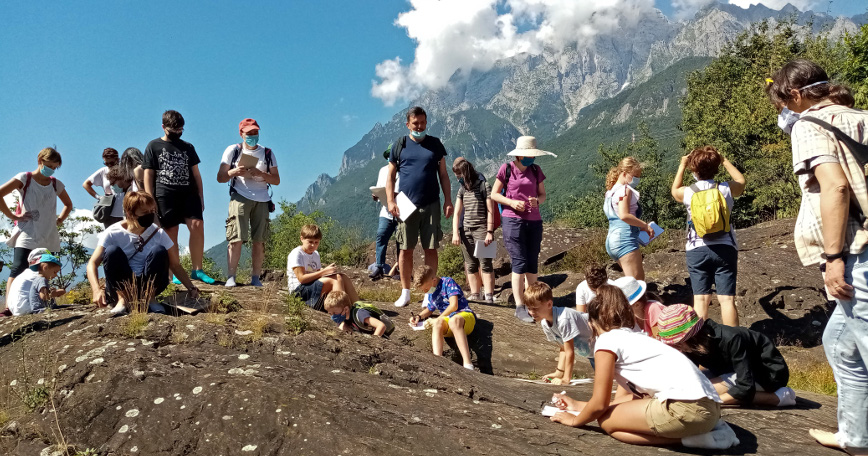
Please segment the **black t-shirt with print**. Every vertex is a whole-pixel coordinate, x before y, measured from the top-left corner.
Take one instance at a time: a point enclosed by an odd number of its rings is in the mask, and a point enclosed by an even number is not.
[[[193,145],[180,139],[167,142],[160,137],[149,142],[144,153],[143,169],[151,169],[155,171],[156,177],[155,197],[163,197],[178,192],[197,191],[191,168],[201,162]]]

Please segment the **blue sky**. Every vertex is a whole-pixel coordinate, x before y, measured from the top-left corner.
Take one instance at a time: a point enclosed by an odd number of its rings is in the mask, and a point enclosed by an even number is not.
[[[148,141],[160,135],[160,116],[165,109],[177,109],[187,121],[184,138],[195,145],[203,161],[200,167],[206,187],[206,247],[222,242],[228,197],[227,185],[215,183],[221,152],[238,139],[237,124],[243,117],[255,117],[261,125],[261,143],[275,150],[283,181],[275,190],[275,198],[296,201],[319,173],[336,174],[342,153],[378,122],[387,121],[400,107],[386,107],[370,94],[376,63],[399,56],[406,62],[413,60],[414,42],[393,21],[410,6],[405,0],[232,2],[226,1],[157,1],[139,2],[114,0],[79,2],[5,2],[0,24],[0,49],[5,61],[0,73],[0,128],[5,139],[2,155],[7,166],[0,179],[5,182],[15,173],[36,168],[36,153],[45,146],[56,145],[65,160],[56,177],[66,183],[76,208],[89,209],[93,202],[80,186],[87,176],[101,165],[101,152],[104,147],[144,149]],[[835,0],[833,13],[851,15],[865,11],[859,0]],[[672,13],[668,3],[657,2],[666,13]],[[186,232],[180,242],[186,245]]]

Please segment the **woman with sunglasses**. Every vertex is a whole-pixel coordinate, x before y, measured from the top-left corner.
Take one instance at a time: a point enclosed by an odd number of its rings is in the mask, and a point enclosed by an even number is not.
[[[92,289],[93,302],[101,307],[111,303],[117,303],[110,313],[121,314],[128,312],[130,307],[136,304],[153,312],[163,312],[164,308],[153,299],[168,286],[170,268],[186,287],[191,298],[198,298],[198,291],[180,263],[177,249],[172,249],[174,244],[164,230],[155,225],[156,205],[154,198],[145,192],[127,192],[123,202],[125,219],[109,227],[99,235],[98,245],[87,265],[87,277]],[[102,264],[106,279],[105,291],[100,289],[98,268]]]

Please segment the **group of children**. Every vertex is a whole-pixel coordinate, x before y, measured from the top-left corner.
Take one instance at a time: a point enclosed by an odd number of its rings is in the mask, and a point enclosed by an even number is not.
[[[62,296],[66,293],[65,289],[52,288],[48,282],[58,276],[61,269],[61,260],[50,253],[47,249],[40,248],[32,250],[28,257],[29,267],[12,282],[7,291],[7,307],[4,313],[10,316],[18,316],[33,313],[38,313],[54,306],[55,298]]]
[[[691,447],[724,449],[739,443],[734,433],[720,418],[720,405],[795,406],[795,392],[787,386],[790,372],[781,353],[766,335],[741,327],[730,327],[699,317],[690,305],[678,304],[666,306],[649,295],[646,282],[628,276],[609,281],[603,265],[592,265],[585,268],[586,281],[578,286],[576,308],[555,306],[551,288],[542,281],[529,284],[522,296],[530,316],[539,322],[546,338],[558,345],[557,369],[544,377],[555,385],[571,383],[576,356],[587,357],[596,374],[592,397],[586,403],[562,394],[554,396],[555,405],[565,412],[554,414],[552,421],[579,427],[596,420],[609,435],[628,444],[680,444]],[[314,224],[302,228],[301,244],[290,256],[290,267],[300,284],[293,288],[311,307],[328,312],[343,331],[357,330],[387,337],[396,328],[386,314],[371,304],[358,301],[350,280],[340,272],[319,268],[317,246],[321,234]],[[459,285],[451,277],[440,277],[426,264],[414,270],[413,286],[425,295],[421,314],[412,313],[408,324],[432,329],[432,353],[441,357],[445,338],[453,337],[466,369],[473,369],[468,339],[476,324],[476,317]],[[320,285],[305,282],[309,277],[314,282],[333,277]],[[619,385],[613,399],[611,387],[613,380]],[[314,257],[316,261],[300,262],[293,259]]]

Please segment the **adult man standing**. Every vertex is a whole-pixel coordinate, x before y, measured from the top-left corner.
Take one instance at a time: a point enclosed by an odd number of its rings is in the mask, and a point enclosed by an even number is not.
[[[269,235],[269,207],[270,203],[269,186],[280,184],[276,160],[271,150],[258,144],[260,128],[255,119],[247,118],[239,122],[239,133],[243,139],[242,143],[231,145],[224,151],[217,177],[219,183],[230,182],[230,197],[229,210],[226,226],[226,237],[228,244],[228,277],[225,287],[236,287],[236,273],[243,243],[252,240],[252,261],[251,286],[262,287],[260,278],[264,256],[265,244]],[[245,166],[250,156],[256,159],[256,165],[251,167]],[[242,161],[242,157],[248,158]]]
[[[426,264],[436,271],[438,266],[438,256],[437,249],[442,236],[438,182],[444,196],[443,211],[447,218],[451,217],[453,209],[450,184],[444,159],[447,153],[439,138],[426,135],[427,121],[427,113],[420,107],[413,107],[407,113],[407,127],[410,135],[399,138],[393,146],[389,164],[389,176],[386,182],[386,193],[389,212],[400,220],[397,229],[397,239],[401,252],[399,260],[402,289],[401,295],[395,303],[396,308],[406,306],[410,300],[410,287],[413,268],[413,251],[417,243],[421,239]],[[417,207],[413,213],[403,217],[399,211],[394,190],[397,175],[401,179],[401,192]]]
[[[185,224],[190,232],[189,245],[193,270],[190,275],[191,279],[213,284],[215,280],[205,274],[202,268],[204,245],[204,236],[203,215],[204,201],[202,181],[198,166],[200,160],[192,144],[180,139],[184,129],[185,121],[180,112],[169,110],[163,113],[162,120],[163,136],[149,142],[146,148],[143,162],[145,191],[156,198],[160,225],[173,241],[174,245],[172,249],[178,250],[178,228],[181,223]]]

